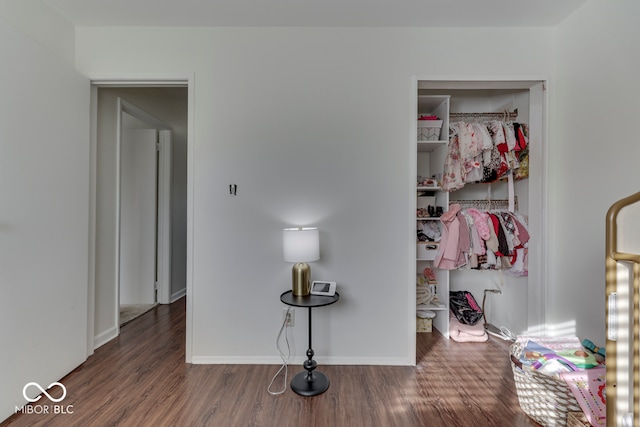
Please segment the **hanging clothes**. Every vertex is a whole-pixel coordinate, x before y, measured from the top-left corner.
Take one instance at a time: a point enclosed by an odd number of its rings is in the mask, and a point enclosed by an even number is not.
[[[449,210],[442,215],[440,219],[442,223],[441,241],[435,256],[434,267],[449,270],[458,268],[466,264],[465,256],[462,249],[465,246],[460,244],[461,236],[461,224],[458,215],[461,208],[459,204],[453,204],[449,206]]]
[[[445,160],[443,172],[443,179],[442,186],[444,191],[454,191],[465,186],[465,174],[463,170],[463,165],[461,159],[459,144],[459,136],[458,127],[459,123],[452,123],[450,126],[450,134],[447,153]]]
[[[444,166],[442,187],[446,191],[454,191],[462,188],[466,183],[491,182],[505,178],[510,175],[515,179],[523,179],[528,177],[528,126],[523,123],[507,122],[496,120],[491,120],[486,122],[471,122],[459,121],[450,123],[448,148]]]
[[[441,269],[450,270],[454,269],[503,270],[514,275],[524,276],[528,275],[528,243],[530,239],[526,217],[518,212],[511,212],[507,210],[499,210],[483,211],[476,208],[462,209],[461,204],[453,203],[441,218],[442,226],[442,239],[435,257],[434,266]]]

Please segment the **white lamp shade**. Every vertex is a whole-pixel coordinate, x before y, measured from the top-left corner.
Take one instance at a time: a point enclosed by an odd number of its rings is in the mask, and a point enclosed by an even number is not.
[[[317,228],[288,228],[283,230],[283,246],[284,260],[288,262],[307,262],[319,260],[319,232]]]

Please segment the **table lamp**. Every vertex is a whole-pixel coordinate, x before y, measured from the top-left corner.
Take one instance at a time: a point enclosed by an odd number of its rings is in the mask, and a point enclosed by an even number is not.
[[[292,270],[292,293],[296,296],[305,296],[310,294],[310,267],[307,262],[315,261],[319,259],[319,232],[317,228],[306,227],[308,228],[287,228],[283,230],[283,245],[284,261],[295,263]]]

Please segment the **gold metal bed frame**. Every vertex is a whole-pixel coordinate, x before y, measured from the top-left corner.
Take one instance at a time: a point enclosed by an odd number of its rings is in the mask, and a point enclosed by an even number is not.
[[[606,317],[606,329],[607,333],[606,352],[606,375],[607,427],[622,425],[628,425],[633,416],[633,426],[640,426],[640,371],[639,367],[640,353],[640,254],[618,252],[618,216],[623,209],[636,203],[640,202],[640,192],[613,203],[607,213],[606,224],[606,258],[605,262],[606,274]],[[623,336],[626,340],[619,341],[618,331],[621,325],[626,325],[625,319],[619,316],[617,299],[618,291],[618,268],[620,263],[630,267],[630,273],[629,280],[634,281],[629,289],[629,296],[628,307],[632,314],[633,331],[625,332],[628,336]],[[624,359],[618,360],[618,356],[623,357],[631,350],[631,344],[633,348],[632,369],[628,388],[617,382],[629,372]]]

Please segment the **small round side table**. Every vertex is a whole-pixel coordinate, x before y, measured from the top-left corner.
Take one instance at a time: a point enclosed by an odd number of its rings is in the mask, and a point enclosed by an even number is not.
[[[297,394],[305,396],[313,396],[318,395],[326,391],[329,386],[329,378],[324,374],[315,370],[317,366],[317,362],[313,360],[314,352],[312,348],[312,308],[325,306],[333,304],[339,300],[339,293],[337,292],[332,296],[309,295],[305,296],[294,296],[290,290],[281,294],[280,299],[283,303],[291,306],[308,308],[308,349],[306,353],[308,359],[303,364],[305,371],[299,373],[295,375],[291,382],[291,387]]]

